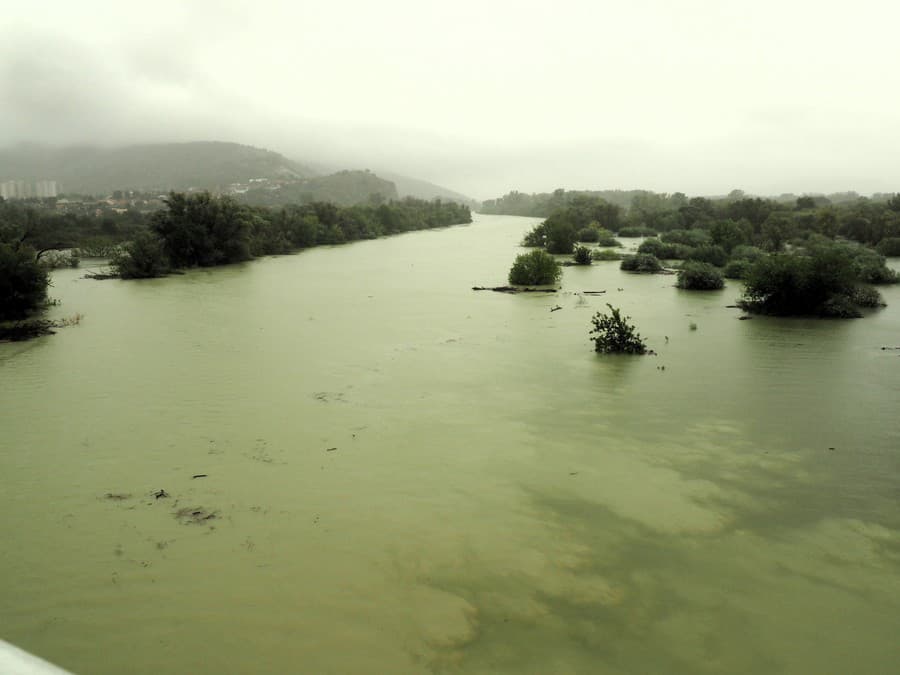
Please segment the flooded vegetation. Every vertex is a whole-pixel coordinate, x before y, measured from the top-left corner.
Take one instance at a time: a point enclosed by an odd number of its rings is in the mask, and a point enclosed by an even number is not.
[[[53,270],[51,321],[80,311],[80,325],[30,342],[0,344],[0,512],[0,579],[2,637],[78,673],[240,672],[443,673],[879,673],[895,668],[900,627],[900,512],[897,507],[900,431],[896,423],[900,286],[881,287],[887,305],[857,322],[763,316],[744,322],[733,305],[744,283],[730,279],[720,291],[683,291],[672,276],[626,274],[615,260],[565,268],[556,293],[478,293],[472,287],[502,288],[520,243],[538,219],[475,215],[473,224],[422,231],[137,282],[85,280],[83,270]],[[592,316],[610,304],[630,318],[652,355],[596,354],[588,334]]]

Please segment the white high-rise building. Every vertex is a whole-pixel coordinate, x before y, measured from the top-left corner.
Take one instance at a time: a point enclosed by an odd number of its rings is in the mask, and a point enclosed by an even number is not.
[[[35,195],[40,198],[56,197],[58,193],[57,181],[47,180],[35,182]]]

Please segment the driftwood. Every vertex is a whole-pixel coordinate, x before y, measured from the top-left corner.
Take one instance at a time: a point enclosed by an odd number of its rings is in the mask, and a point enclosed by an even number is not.
[[[598,291],[581,291],[582,295],[601,295],[606,293],[606,290],[602,290]]]
[[[496,292],[513,294],[522,293],[556,293],[558,289],[552,288],[543,288],[521,287],[510,286],[484,287],[476,286],[471,289],[477,291],[482,291],[486,290]]]

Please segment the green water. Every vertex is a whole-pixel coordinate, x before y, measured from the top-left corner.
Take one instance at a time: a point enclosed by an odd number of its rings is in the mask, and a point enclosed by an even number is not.
[[[884,289],[889,307],[859,321],[737,319],[738,284],[710,294],[678,291],[669,276],[625,276],[614,262],[565,270],[559,296],[511,296],[470,290],[471,286],[501,284],[532,219],[480,215],[473,225],[421,232],[145,282],[89,281],[77,269],[54,274],[55,316],[83,313],[83,323],[30,343],[0,345],[0,636],[82,675],[130,673],[890,673],[900,661],[900,353],[881,346],[900,346],[900,288]],[[587,339],[591,314],[608,300],[630,315],[659,356],[598,357]],[[582,296],[579,291],[606,289],[606,297]]]

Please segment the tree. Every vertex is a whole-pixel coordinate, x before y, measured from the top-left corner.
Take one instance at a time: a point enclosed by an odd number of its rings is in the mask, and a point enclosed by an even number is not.
[[[589,333],[589,337],[594,341],[595,351],[599,353],[616,353],[643,354],[647,352],[646,344],[633,325],[628,324],[630,317],[621,317],[619,309],[607,303],[610,313],[606,314],[598,312],[592,317],[593,330]]]
[[[676,287],[688,290],[717,290],[724,288],[724,281],[722,273],[714,265],[705,262],[689,261],[682,266],[678,273]]]
[[[542,250],[538,249],[527,253],[518,255],[511,268],[508,277],[509,283],[515,285],[547,285],[556,283],[560,277],[562,272],[560,265],[553,256]]]
[[[40,308],[46,301],[49,278],[47,272],[36,262],[34,250],[28,247],[15,248],[8,244],[0,243],[0,320],[20,319]]]
[[[573,260],[576,265],[590,265],[592,257],[591,249],[585,246],[580,245],[576,245],[573,252]]]

